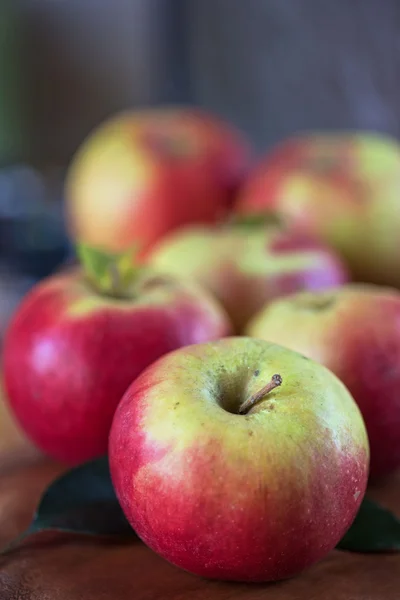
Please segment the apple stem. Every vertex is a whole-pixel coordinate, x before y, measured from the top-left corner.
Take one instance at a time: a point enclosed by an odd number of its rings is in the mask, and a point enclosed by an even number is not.
[[[278,374],[274,374],[271,379],[269,383],[267,384],[257,392],[251,396],[242,403],[239,408],[239,414],[245,414],[258,402],[265,396],[274,389],[278,387],[282,384],[282,377]]]

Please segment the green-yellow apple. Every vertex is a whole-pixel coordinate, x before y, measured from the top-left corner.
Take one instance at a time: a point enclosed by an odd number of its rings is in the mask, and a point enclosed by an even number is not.
[[[212,297],[198,286],[178,281],[147,269],[137,272],[135,280],[123,298],[98,293],[87,280],[80,269],[74,268],[42,281],[30,291],[14,315],[6,336],[3,356],[4,382],[10,406],[20,425],[34,443],[47,454],[66,463],[79,463],[106,452],[109,431],[114,411],[123,394],[136,376],[146,367],[162,355],[181,346],[218,338],[230,332],[228,320],[223,310]]]
[[[235,210],[240,214],[276,214],[285,222],[317,237],[338,250],[351,268],[353,275],[357,280],[389,285],[400,286],[400,145],[389,137],[371,133],[344,132],[340,133],[313,133],[300,135],[283,143],[262,159],[249,176],[239,196]]]
[[[269,301],[277,297],[305,289],[318,290],[342,284],[348,280],[347,271],[343,263],[331,249],[307,235],[297,233],[279,225],[261,226],[228,226],[218,227],[188,227],[171,234],[156,245],[149,257],[150,263],[178,276],[194,278],[215,295],[223,305],[229,314],[237,332],[241,332],[249,319]]]
[[[400,467],[400,293],[395,290],[372,285],[350,284],[336,290],[323,293],[300,293],[272,303],[260,312],[248,326],[247,331],[249,335],[279,343],[312,358],[328,367],[341,379],[351,392],[363,415],[369,436],[371,451],[371,477],[374,478],[388,474]]]
[[[117,408],[110,433],[109,452],[112,479],[124,513],[138,535],[155,551],[172,563],[195,574],[209,578],[255,582],[278,580],[293,576],[323,557],[337,544],[354,519],[364,494],[367,480],[369,451],[366,431],[358,408],[345,386],[326,368],[299,354],[277,345],[244,337],[230,338],[193,346],[170,353],[149,367],[130,387]]]
[[[88,136],[74,156],[66,178],[66,204],[69,230],[75,241],[111,254],[125,252],[135,247],[142,253],[165,233],[182,225],[193,222],[212,223],[225,214],[247,169],[250,152],[247,143],[234,127],[199,109],[166,107],[124,112],[104,122]]]

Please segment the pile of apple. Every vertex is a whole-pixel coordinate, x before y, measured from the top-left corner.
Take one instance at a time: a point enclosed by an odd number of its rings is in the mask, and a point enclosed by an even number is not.
[[[73,159],[66,182],[66,217],[81,263],[41,281],[23,300],[9,327],[3,353],[4,379],[10,405],[24,431],[45,454],[68,464],[78,464],[108,452],[113,483],[123,511],[142,540],[171,563],[204,577],[245,581],[273,581],[295,575],[327,554],[348,530],[360,506],[369,479],[391,475],[400,465],[400,292],[395,289],[400,283],[400,147],[390,139],[365,133],[301,135],[282,144],[253,166],[250,146],[234,128],[215,117],[193,109],[161,109],[125,113],[107,121],[88,137]]]

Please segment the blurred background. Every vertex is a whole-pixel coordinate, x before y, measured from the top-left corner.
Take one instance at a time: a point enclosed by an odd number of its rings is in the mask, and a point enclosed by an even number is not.
[[[55,270],[72,256],[63,223],[63,178],[71,156],[90,130],[111,114],[128,107],[174,103],[197,104],[233,122],[249,136],[259,154],[290,134],[305,130],[356,129],[376,130],[400,137],[400,4],[395,0],[337,0],[333,3],[322,0],[49,0],[0,0],[0,336],[16,303],[35,281]]]

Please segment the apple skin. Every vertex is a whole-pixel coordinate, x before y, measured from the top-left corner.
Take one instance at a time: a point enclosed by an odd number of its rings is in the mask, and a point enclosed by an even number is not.
[[[133,111],[119,114],[108,120],[91,133],[78,150],[71,164],[66,181],[67,219],[72,237],[79,242],[112,253],[122,252],[137,245],[141,255],[158,239],[171,230],[188,223],[197,222],[205,223],[214,222],[223,216],[233,202],[233,198],[247,171],[251,153],[249,146],[239,132],[223,121],[195,108],[166,108]]]
[[[248,335],[278,343],[297,351],[323,364],[334,372],[350,390],[364,417],[370,441],[371,457],[370,476],[374,479],[388,475],[400,467],[400,295],[396,290],[372,285],[350,284],[331,292],[311,294],[304,293],[276,301],[260,312],[249,325],[246,331]]]
[[[271,213],[278,215],[285,223],[312,235],[329,244],[339,252],[350,268],[353,280],[400,287],[400,215],[398,199],[400,194],[400,147],[397,142],[386,136],[371,133],[338,133],[302,134],[279,145],[276,149],[264,157],[249,175],[238,197],[235,210],[238,214]]]
[[[365,492],[368,470],[368,441],[363,421],[358,408],[343,384],[323,366],[285,348],[258,340],[231,337],[211,343],[192,346],[171,353],[150,366],[128,389],[115,413],[109,439],[109,456],[112,479],[124,513],[138,535],[151,548],[172,563],[188,571],[206,578],[254,582],[275,581],[293,576],[322,558],[336,545],[353,521]],[[245,415],[235,414],[239,403],[268,383],[274,373],[281,373],[283,383]]]
[[[278,297],[306,289],[317,290],[340,285],[350,280],[346,267],[333,250],[307,235],[301,234],[284,227],[270,226],[237,227],[227,226],[220,227],[190,226],[170,234],[154,247],[148,258],[150,264],[180,277],[193,278],[215,295],[228,312],[237,333],[241,333],[249,320],[268,302]]]
[[[133,293],[136,299],[120,300],[99,295],[89,287],[79,269],[73,269],[69,272],[50,277],[37,285],[28,294],[15,314],[6,335],[3,356],[4,382],[11,409],[25,432],[42,451],[53,458],[69,464],[78,464],[107,452],[108,436],[115,408],[133,379],[147,366],[162,355],[183,345],[202,342],[229,334],[230,328],[226,315],[214,299],[198,287],[147,271],[138,276]]]

